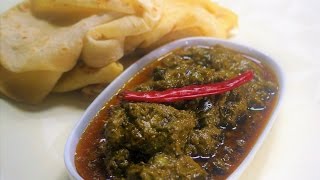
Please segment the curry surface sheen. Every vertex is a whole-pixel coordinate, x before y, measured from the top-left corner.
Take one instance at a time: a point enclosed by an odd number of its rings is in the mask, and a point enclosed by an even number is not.
[[[255,79],[231,91],[222,94],[171,103],[155,103],[127,102],[115,95],[91,122],[82,136],[77,147],[75,162],[79,174],[85,179],[103,179],[107,178],[116,179],[122,178],[133,179],[224,179],[230,175],[247,155],[268,120],[277,99],[278,84],[273,73],[268,67],[257,60],[220,46],[212,47],[188,47],[176,50],[146,67],[125,85],[124,89],[139,91],[163,90],[191,85],[203,84],[219,82],[230,79],[248,70],[253,70]]]

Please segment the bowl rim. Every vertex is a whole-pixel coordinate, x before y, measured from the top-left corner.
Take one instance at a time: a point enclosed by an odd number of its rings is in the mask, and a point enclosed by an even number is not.
[[[285,89],[285,76],[279,64],[270,56],[262,52],[251,47],[227,40],[207,37],[193,37],[191,38],[185,38],[174,41],[152,51],[134,63],[129,67],[102,91],[97,97],[89,106],[85,111],[80,119],[76,124],[70,134],[65,145],[64,156],[64,160],[70,179],[83,179],[78,173],[76,169],[74,160],[76,147],[82,134],[87,126],[105,104],[108,101],[117,93],[120,88],[138,72],[147,65],[152,62],[170,52],[178,48],[189,46],[211,46],[219,44],[225,47],[247,55],[257,59],[268,65],[275,74],[279,84],[279,94],[272,113],[266,125],[248,154],[236,169],[229,175],[228,179],[238,179],[242,173],[252,160],[265,139],[271,128],[279,112],[279,107],[281,106]]]

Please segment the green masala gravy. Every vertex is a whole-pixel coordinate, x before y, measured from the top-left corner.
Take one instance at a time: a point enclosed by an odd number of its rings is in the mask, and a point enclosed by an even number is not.
[[[172,103],[157,104],[153,103],[126,102],[116,95],[110,100],[91,122],[83,134],[77,146],[75,157],[75,163],[78,173],[85,179],[156,179],[160,178],[167,179],[225,179],[235,170],[248,154],[268,121],[278,97],[278,83],[273,72],[268,66],[257,60],[248,56],[217,45],[212,47],[203,47],[197,46],[178,49],[168,54],[147,66],[134,76],[120,91],[125,90],[143,91],[158,90],[181,87],[193,84],[202,84],[218,82],[232,78],[247,70],[251,70],[255,73],[253,81],[226,93]]]

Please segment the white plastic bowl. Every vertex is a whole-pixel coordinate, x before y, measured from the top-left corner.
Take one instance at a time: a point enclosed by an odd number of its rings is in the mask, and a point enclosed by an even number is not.
[[[66,143],[64,155],[65,164],[69,174],[70,178],[78,180],[82,179],[78,173],[75,166],[74,159],[76,147],[82,134],[89,123],[98,112],[113,95],[134,75],[142,69],[146,65],[173,50],[181,47],[198,45],[201,46],[212,46],[218,44],[257,59],[268,65],[274,72],[279,82],[279,90],[278,101],[274,107],[273,113],[270,118],[264,129],[257,140],[255,144],[247,156],[240,165],[227,179],[237,179],[249,164],[266,137],[272,126],[277,116],[284,92],[284,76],[279,66],[273,58],[259,51],[249,47],[232,42],[213,38],[197,37],[193,38],[181,39],[168,44],[157,49],[148,54],[132,65],[127,69],[106,88],[93,102],[87,109],[84,114],[74,128]]]

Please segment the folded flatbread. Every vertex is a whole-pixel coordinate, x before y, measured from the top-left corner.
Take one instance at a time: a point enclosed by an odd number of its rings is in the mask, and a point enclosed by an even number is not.
[[[92,28],[100,24],[106,23],[122,16],[122,14],[116,13],[111,13],[99,15],[95,15],[82,19],[74,24],[62,25],[58,25],[48,19],[42,19],[35,16],[30,9],[30,2],[24,2],[11,9],[0,16],[0,92],[7,96],[16,100],[32,103],[36,103],[40,101],[49,94],[63,73],[71,70],[76,64],[82,51],[84,35]],[[117,75],[121,73],[122,68],[117,67],[116,71],[112,71]]]
[[[24,2],[9,10],[0,16],[0,93],[16,100],[31,103],[41,102],[51,91],[64,92],[79,89],[92,84],[107,84],[122,72],[123,66],[117,62],[125,55],[138,49],[147,52],[167,42],[184,37],[197,36],[208,36],[226,38],[230,36],[230,32],[237,24],[237,18],[234,13],[208,0],[110,0],[106,1],[88,0],[32,0]]]
[[[85,35],[84,48],[82,52],[82,58],[87,65],[94,67],[101,67],[118,60],[127,52],[133,51],[137,48],[146,48],[151,49],[178,38],[192,36],[209,36],[223,38],[227,38],[230,34],[230,30],[237,25],[237,16],[230,11],[222,7],[215,4],[209,0],[165,0],[161,1],[152,1],[152,3],[141,3],[141,5],[148,4],[144,6],[146,10],[142,16],[125,16],[109,23],[100,25],[92,29]]]

